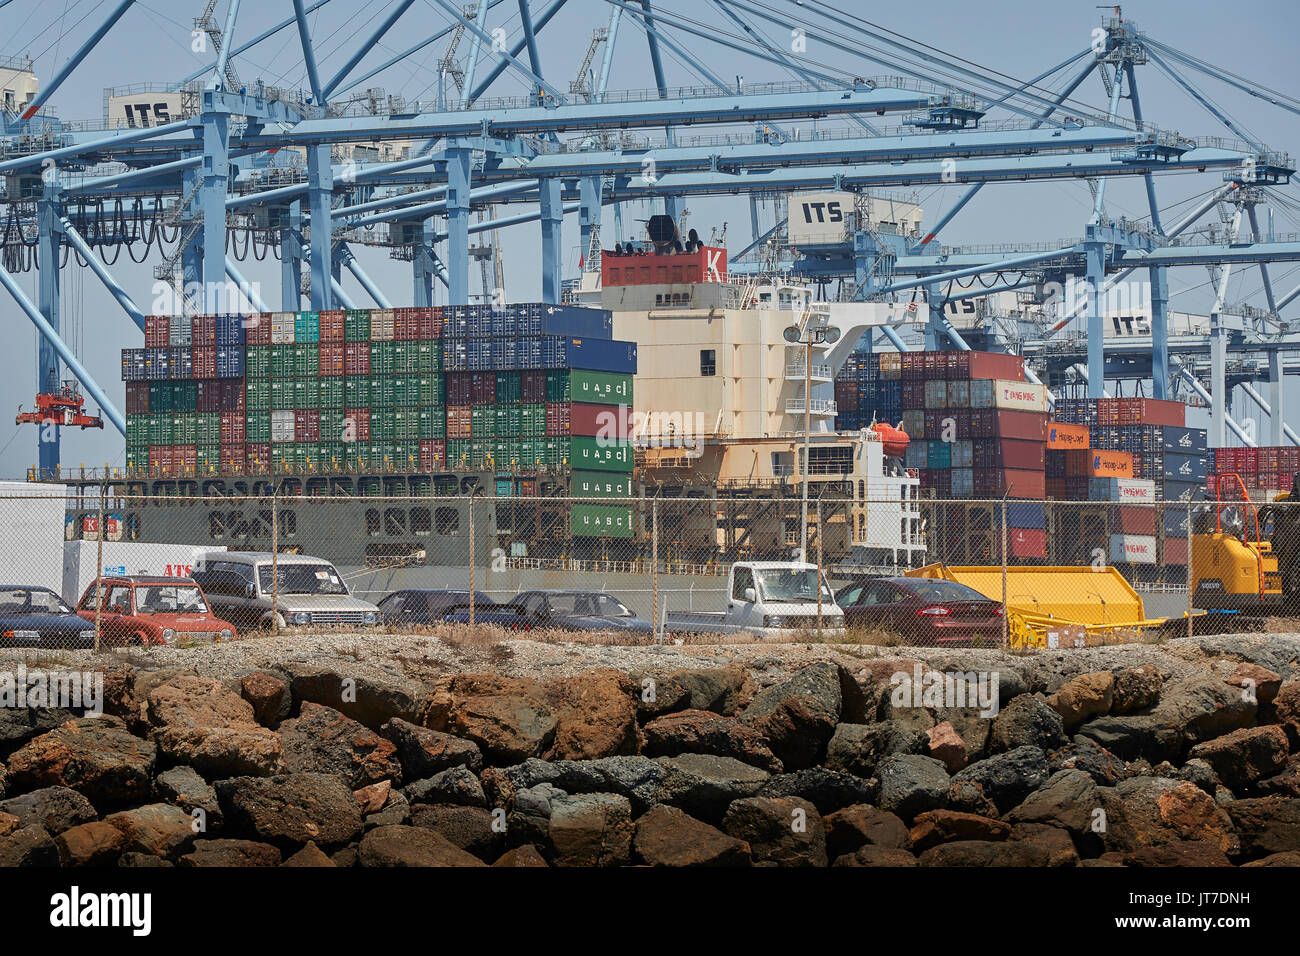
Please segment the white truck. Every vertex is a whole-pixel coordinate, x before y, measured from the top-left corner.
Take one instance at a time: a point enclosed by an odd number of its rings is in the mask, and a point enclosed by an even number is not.
[[[816,632],[818,628],[819,585],[821,608],[821,634],[825,637],[841,636],[844,632],[844,617],[824,574],[819,575],[817,566],[808,563],[771,561],[767,562],[736,562],[730,568],[725,610],[718,612],[688,611],[667,613],[663,630],[669,634],[698,633],[748,633],[764,639],[788,638],[794,633],[804,631]]]

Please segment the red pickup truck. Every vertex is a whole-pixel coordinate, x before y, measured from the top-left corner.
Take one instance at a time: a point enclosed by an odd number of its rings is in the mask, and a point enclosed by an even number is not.
[[[134,575],[102,579],[104,601],[100,607],[101,642],[110,646],[167,645],[179,639],[190,641],[226,641],[234,638],[237,632],[232,624],[213,615],[200,585],[190,578]],[[96,612],[96,584],[91,582],[78,605],[77,612],[80,617],[94,621]]]

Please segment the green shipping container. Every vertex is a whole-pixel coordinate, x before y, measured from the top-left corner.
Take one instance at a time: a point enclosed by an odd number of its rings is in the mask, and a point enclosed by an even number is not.
[[[471,408],[471,436],[475,438],[489,438],[495,436],[496,416],[496,410],[494,405],[476,405]]]
[[[521,407],[516,404],[497,404],[495,408],[495,435],[503,437],[510,436],[517,436],[521,434]]]
[[[370,372],[372,376],[385,375],[392,375],[396,373],[397,359],[395,347],[398,343],[390,341],[371,342]]]
[[[172,444],[197,444],[197,415],[193,413],[179,413],[174,416],[172,426]]]
[[[152,414],[147,417],[148,422],[147,427],[148,445],[172,445],[173,425],[173,415],[169,412],[167,413]]]
[[[197,381],[181,381],[172,383],[172,394],[171,405],[173,411],[182,412],[197,412]]]
[[[584,437],[575,436],[567,440],[571,443],[568,464],[575,470],[611,471],[616,472],[632,472],[634,463],[632,444],[591,437]]]
[[[321,409],[320,416],[320,439],[325,444],[344,441],[345,413],[342,409]]]
[[[521,441],[516,438],[498,438],[488,443],[492,466],[498,468],[522,467],[521,456],[522,452]]]
[[[576,537],[598,537],[629,538],[633,537],[633,512],[631,506],[574,504],[571,511],[571,534]]]
[[[417,410],[418,430],[420,439],[437,439],[444,438],[446,433],[445,422],[445,413],[442,409],[421,408]]]
[[[271,427],[271,416],[269,411],[250,411],[246,414],[245,431],[245,440],[249,443],[266,443],[270,441]]]
[[[126,417],[125,440],[128,448],[133,446],[137,448],[148,444],[148,414],[133,414]]]
[[[414,408],[419,405],[419,379],[413,375],[395,376],[392,380],[393,402],[394,406]]]
[[[402,442],[419,441],[419,423],[418,414],[414,409],[398,408],[394,412],[394,428],[393,437],[395,441]]]
[[[256,410],[265,410],[271,408],[272,384],[269,380],[245,380],[245,408],[251,411]]]
[[[293,345],[294,352],[293,365],[293,374],[300,377],[309,376],[314,377],[319,374],[319,345]]]
[[[345,341],[351,343],[368,342],[370,338],[370,310],[347,310],[344,317],[345,335]]]
[[[418,404],[422,406],[435,406],[442,409],[445,405],[443,385],[443,377],[439,374],[433,374],[425,375],[421,374],[417,379]]]
[[[280,380],[271,380],[270,385],[270,409],[275,410],[290,410],[294,408],[294,380],[288,378]]]
[[[344,379],[344,406],[348,408],[363,408],[371,405],[371,380],[367,377],[349,377]]]
[[[633,481],[631,473],[580,471],[574,470],[571,475],[570,484],[570,494],[575,497],[608,498],[633,498]]]
[[[415,342],[403,341],[396,341],[391,343],[393,352],[394,374],[405,375],[416,375],[419,370],[419,361],[418,346]]]
[[[271,378],[286,378],[293,374],[295,346],[282,344],[267,347],[268,353],[268,364]]]
[[[546,425],[546,406],[542,404],[525,404],[520,406],[520,423],[519,434],[525,437],[540,437],[545,435]]]
[[[250,379],[265,379],[271,375],[271,346],[261,345],[247,346],[245,362],[245,376]]]
[[[198,413],[194,416],[196,420],[196,444],[200,446],[217,446],[220,442],[220,426],[221,418],[220,413]]]
[[[216,474],[220,468],[219,444],[206,444],[200,443],[196,450],[196,474]]]
[[[416,371],[422,374],[441,371],[441,365],[442,349],[440,340],[425,340],[417,343],[417,367]]]
[[[319,405],[321,409],[342,409],[344,405],[345,392],[344,387],[344,379],[340,376],[331,376],[318,379],[319,397]]]
[[[296,312],[294,327],[295,331],[294,335],[295,341],[300,343],[309,342],[319,342],[320,323],[318,311]]]
[[[390,407],[384,408],[375,407],[371,409],[370,426],[370,437],[373,443],[388,443],[395,440],[396,428],[396,410]]]
[[[170,382],[149,383],[149,410],[154,413],[173,411],[172,405],[174,396],[174,391]]]
[[[392,465],[401,470],[413,470],[419,467],[419,447],[418,440],[414,441],[403,441],[395,442],[392,447]]]
[[[300,378],[293,381],[294,404],[292,408],[302,410],[313,410],[319,408],[320,402],[320,393],[319,378]]]
[[[627,374],[581,370],[575,370],[567,373],[569,378],[569,391],[565,398],[555,400],[602,404],[616,404],[633,405],[633,375]],[[548,375],[548,401],[553,401],[549,396],[550,383]]]
[[[327,470],[338,470],[346,464],[348,446],[341,442],[322,442],[319,447],[321,467]]]
[[[496,403],[517,403],[521,401],[522,393],[520,372],[496,372]]]
[[[558,403],[570,401],[570,372],[566,369],[553,369],[546,372],[546,403]]]

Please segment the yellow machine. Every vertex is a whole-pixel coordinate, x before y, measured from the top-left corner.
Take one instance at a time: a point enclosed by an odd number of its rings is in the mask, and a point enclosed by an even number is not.
[[[1193,606],[1212,612],[1230,612],[1236,615],[1274,615],[1284,612],[1287,596],[1274,541],[1282,545],[1281,550],[1294,560],[1295,519],[1291,509],[1266,509],[1262,523],[1260,511],[1249,499],[1244,482],[1236,475],[1219,475],[1213,505],[1196,515],[1191,540]],[[1277,502],[1288,501],[1290,494],[1277,496]],[[1225,491],[1235,496],[1225,500]],[[1231,624],[1241,625],[1239,618]]]
[[[1014,650],[1047,646],[1049,633],[1075,633],[1089,637],[1163,626],[1168,619],[1147,619],[1141,597],[1114,567],[1034,566],[1007,566],[1006,571],[1006,596],[1009,644]],[[984,566],[953,566],[937,563],[906,572],[908,576],[938,578],[963,584],[998,602],[1003,601],[1003,569],[1000,565]]]

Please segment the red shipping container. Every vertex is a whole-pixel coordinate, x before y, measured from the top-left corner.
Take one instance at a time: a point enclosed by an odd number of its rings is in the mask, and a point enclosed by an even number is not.
[[[974,497],[979,498],[997,498],[1006,497],[1041,500],[1046,497],[1045,473],[1040,471],[1005,469],[972,469]]]
[[[465,372],[447,372],[445,380],[446,403],[449,407],[455,405],[471,405],[472,390],[471,385],[471,373]]]
[[[1011,555],[1020,558],[1046,558],[1047,532],[1042,529],[1008,529],[1008,536]]]
[[[683,284],[727,281],[727,253],[725,248],[703,247],[697,252],[671,255],[616,255],[607,251],[601,258],[602,288],[613,288],[617,286]]]
[[[940,353],[948,356],[946,376],[932,376],[956,379],[990,379],[1014,381],[1025,381],[1023,357],[1016,355],[975,351],[956,351],[958,352]]]
[[[242,379],[226,379],[219,382],[221,395],[220,406],[220,411],[245,411],[245,398],[244,383]]]
[[[1003,468],[1033,470],[1045,470],[1045,446],[1042,442],[1020,439],[997,438],[974,441],[972,447],[972,463],[975,468]]]
[[[126,382],[126,414],[144,414],[149,412],[149,382]]]
[[[340,344],[320,344],[318,351],[318,371],[320,376],[324,377],[344,375],[346,366],[345,355],[345,345]]]
[[[145,340],[144,344],[146,348],[166,348],[170,346],[169,337],[170,320],[168,316],[145,316]]]
[[[969,437],[973,439],[991,437],[1010,438],[1046,442],[1048,414],[1037,412],[991,409],[975,409],[970,411]]]
[[[418,321],[418,338],[424,341],[441,337],[443,324],[443,316],[441,307],[419,309]]]
[[[419,334],[419,325],[418,310],[411,308],[399,308],[394,310],[394,339],[402,341],[413,341],[417,339]]]
[[[320,413],[316,410],[301,410],[294,411],[294,441],[320,442]]]
[[[215,379],[217,374],[216,367],[216,346],[205,346],[191,349],[192,359],[193,377],[197,379]]]
[[[544,403],[546,399],[546,371],[524,371],[520,373],[521,379],[521,402],[532,404]]]
[[[470,404],[494,404],[496,400],[496,372],[470,372]]]
[[[192,320],[192,330],[191,345],[196,348],[216,345],[216,316],[209,314],[194,316]]]
[[[1154,535],[1156,531],[1156,509],[1151,507],[1129,506],[1119,506],[1110,508],[1110,523],[1112,532],[1117,532],[1125,534]]]
[[[446,412],[446,437],[451,438],[468,438],[472,436],[472,406],[465,404],[449,405]]]
[[[222,410],[222,389],[220,380],[210,379],[196,382],[196,409],[200,412],[217,412]]]
[[[345,338],[345,320],[343,310],[327,310],[319,313],[319,343],[343,343]]]
[[[420,444],[420,469],[427,471],[439,471],[445,469],[446,442],[442,439],[421,439]]]
[[[219,463],[223,472],[239,472],[244,470],[246,460],[244,443],[232,445],[222,445],[219,450]]]
[[[232,411],[221,412],[220,429],[220,441],[222,445],[244,444],[245,436],[245,416],[242,412]]]
[[[570,434],[570,403],[547,403],[546,408],[546,436],[563,437]]]
[[[348,376],[365,376],[370,374],[370,343],[365,342],[361,343],[349,343],[344,345],[344,374]]]
[[[945,469],[920,469],[920,476],[921,489],[933,492],[933,496],[941,499],[951,497],[951,472]]]
[[[1188,540],[1184,538],[1168,538],[1164,539],[1163,563],[1171,565],[1186,565],[1188,561]]]
[[[365,442],[370,440],[370,421],[371,411],[370,408],[345,408],[344,423],[344,441]]]
[[[625,440],[630,437],[632,429],[632,408],[627,405],[603,405],[577,402],[569,404],[569,433],[574,435]]]
[[[857,382],[837,382],[834,386],[834,394],[838,412],[852,412],[857,410],[858,404],[858,395]]]
[[[245,317],[245,339],[246,345],[267,345],[271,344],[272,313],[265,312],[261,313],[253,313]]]

